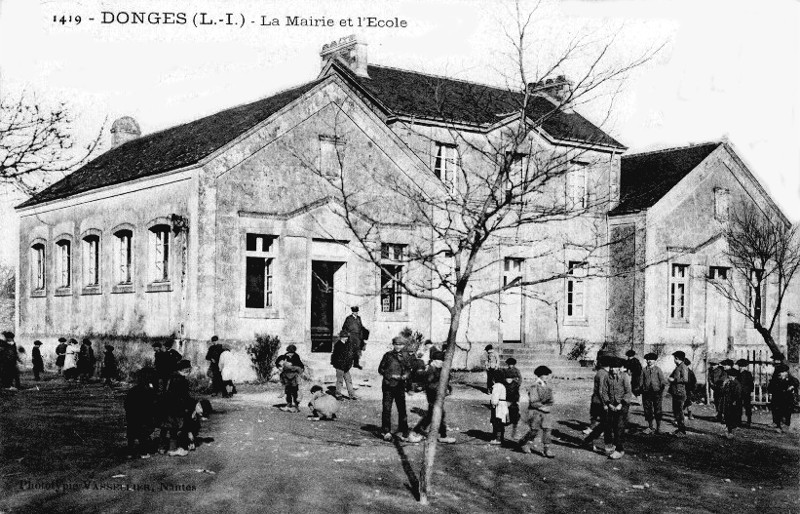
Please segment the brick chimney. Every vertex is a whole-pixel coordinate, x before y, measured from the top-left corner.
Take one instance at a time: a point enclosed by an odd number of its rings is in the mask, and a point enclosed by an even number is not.
[[[568,98],[572,91],[573,83],[563,75],[559,75],[554,79],[548,79],[528,84],[528,92],[532,94],[539,94],[550,97],[560,103],[564,102]]]
[[[138,138],[141,134],[141,130],[137,122],[132,117],[124,116],[114,121],[110,130],[112,137],[112,148],[115,148],[131,140]]]
[[[323,45],[320,55],[322,60],[322,68],[324,68],[328,63],[337,58],[346,65],[357,75],[362,77],[369,78],[367,70],[368,61],[367,58],[367,43],[359,42],[356,35],[350,35],[333,42]]]

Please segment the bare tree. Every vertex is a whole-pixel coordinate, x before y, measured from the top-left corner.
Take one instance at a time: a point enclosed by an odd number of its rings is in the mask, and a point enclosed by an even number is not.
[[[34,194],[83,164],[94,154],[100,141],[100,134],[84,148],[77,147],[75,141],[75,127],[74,120],[67,105],[62,102],[51,108],[40,102],[34,94],[23,92],[17,96],[5,95],[0,98],[0,186],[9,187],[26,195]]]
[[[733,270],[733,276],[722,281],[715,277],[708,277],[708,281],[752,324],[774,355],[784,357],[772,334],[779,321],[784,298],[800,265],[800,235],[797,228],[778,216],[770,216],[753,204],[742,204],[731,211],[729,220],[723,234],[727,246],[725,254]]]
[[[526,38],[534,13],[523,13],[516,3],[516,33],[510,36],[516,80],[504,77],[507,87],[495,88],[429,77],[426,97],[434,102],[440,125],[435,129],[407,122],[393,130],[405,133],[413,151],[434,165],[425,174],[403,169],[397,173],[379,173],[373,161],[354,148],[360,130],[350,122],[360,112],[357,103],[348,97],[332,102],[328,133],[329,160],[308,157],[319,154],[311,144],[283,143],[300,165],[317,177],[318,196],[335,200],[337,212],[355,238],[358,256],[370,262],[381,274],[380,287],[369,294],[380,295],[382,304],[391,305],[399,294],[429,301],[444,308],[450,316],[445,357],[419,478],[419,501],[428,503],[438,435],[447,386],[465,309],[479,302],[499,303],[508,294],[540,296],[536,288],[561,284],[564,278],[578,274],[585,278],[606,273],[609,246],[605,216],[618,193],[607,172],[598,171],[622,148],[598,150],[608,140],[562,145],[545,143],[538,134],[552,123],[564,123],[562,114],[598,92],[600,87],[615,88],[628,72],[650,60],[659,49],[651,49],[625,65],[606,63],[614,39],[594,43],[595,53],[572,83],[555,74],[569,61],[586,55],[591,45],[588,37],[574,38],[554,65],[540,68],[534,81],[525,64]],[[456,110],[497,118],[498,126],[486,131],[466,131],[451,115]],[[526,272],[499,282],[497,270],[510,258],[527,261]],[[583,255],[568,269],[563,269],[565,247]],[[582,178],[570,192],[569,177],[577,171]],[[436,144],[447,138],[450,144]]]

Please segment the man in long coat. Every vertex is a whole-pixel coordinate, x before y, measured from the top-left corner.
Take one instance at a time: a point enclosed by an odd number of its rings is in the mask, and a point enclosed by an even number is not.
[[[362,352],[365,346],[365,342],[368,337],[369,331],[363,325],[359,313],[359,306],[352,306],[350,315],[346,317],[342,327],[342,331],[348,333],[348,342],[354,355],[353,367],[357,369],[362,369],[359,360]]]

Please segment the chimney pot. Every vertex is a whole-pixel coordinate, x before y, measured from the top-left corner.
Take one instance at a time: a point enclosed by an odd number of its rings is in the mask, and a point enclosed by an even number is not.
[[[141,136],[141,130],[135,119],[129,116],[124,116],[114,121],[110,130],[112,137],[112,148],[115,148],[125,143]]]
[[[323,70],[328,63],[337,58],[350,68],[355,74],[364,77],[369,78],[367,70],[368,63],[367,54],[367,44],[359,41],[355,35],[350,35],[324,45],[320,53]]]

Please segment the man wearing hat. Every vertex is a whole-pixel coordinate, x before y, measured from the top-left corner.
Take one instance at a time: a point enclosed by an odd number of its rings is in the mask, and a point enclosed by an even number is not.
[[[752,394],[754,390],[754,379],[752,373],[747,369],[749,362],[747,359],[738,359],[735,364],[735,368],[738,372],[737,380],[741,383],[741,404],[746,417],[746,426],[750,427],[752,419]]]
[[[641,389],[642,366],[636,355],[636,353],[632,348],[625,353],[627,359],[625,366],[630,375],[632,392],[636,396],[640,395]]]
[[[34,347],[31,353],[34,377],[35,382],[40,380],[40,375],[44,370],[44,366],[40,348],[42,344],[41,340],[37,340],[33,342]]]
[[[686,431],[683,408],[687,397],[688,371],[684,361],[686,357],[684,351],[677,351],[672,354],[675,362],[675,368],[668,379],[670,384],[669,388],[669,392],[672,397],[672,405],[673,415],[677,425],[677,430],[672,434],[677,435],[685,435]]]
[[[20,388],[20,382],[18,364],[20,360],[16,344],[14,340],[15,336],[13,332],[7,331],[2,333],[4,340],[0,349],[0,378],[2,381],[2,387],[9,390],[16,390]]]
[[[342,327],[342,331],[348,333],[348,342],[351,346],[351,350],[354,354],[353,367],[357,369],[362,369],[360,362],[360,358],[361,354],[365,348],[365,342],[369,336],[369,331],[363,325],[359,313],[359,306],[351,306],[351,314],[346,317]]]
[[[67,349],[67,339],[61,336],[58,340],[58,344],[56,348],[56,365],[58,369],[58,375],[62,374],[62,372],[64,365],[65,357]]]
[[[709,362],[709,368],[708,377],[709,385],[713,395],[713,401],[715,408],[717,421],[722,421],[723,416],[720,403],[721,387],[725,380],[726,376],[724,369],[717,360],[711,359]]]
[[[655,364],[657,360],[657,355],[653,353],[649,353],[644,356],[646,362],[646,366],[642,371],[642,385],[641,389],[644,413],[644,417],[648,424],[648,428],[642,433],[649,434],[653,433],[653,422],[655,419],[655,433],[660,433],[660,427],[663,414],[662,413],[663,393],[669,383],[665,377],[661,369]]]
[[[354,361],[354,352],[352,346],[348,343],[349,333],[343,329],[339,334],[339,338],[334,345],[331,357],[331,363],[335,369],[336,375],[336,387],[335,394],[337,399],[343,399],[342,390],[342,382],[344,382],[348,392],[348,398],[351,400],[357,400],[352,383],[350,371]]]

